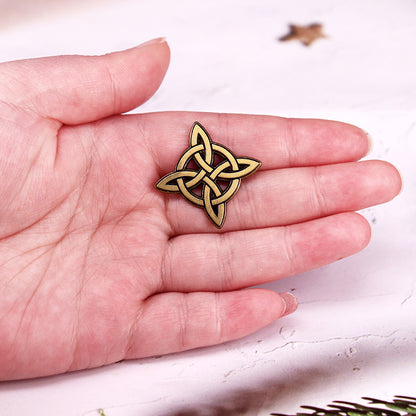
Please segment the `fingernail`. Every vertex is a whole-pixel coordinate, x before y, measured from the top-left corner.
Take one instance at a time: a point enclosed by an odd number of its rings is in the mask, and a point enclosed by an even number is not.
[[[286,316],[296,311],[298,305],[298,301],[296,297],[293,294],[289,293],[279,293],[280,296],[284,302],[285,306],[283,313],[281,316]]]
[[[365,131],[366,135],[367,135],[368,143],[368,149],[366,155],[367,155],[372,151],[373,147],[373,141],[372,137],[369,133]]]
[[[166,37],[158,37],[160,38],[153,39],[145,42],[135,47],[136,48],[141,48],[146,47],[151,45],[160,44],[166,42]]]

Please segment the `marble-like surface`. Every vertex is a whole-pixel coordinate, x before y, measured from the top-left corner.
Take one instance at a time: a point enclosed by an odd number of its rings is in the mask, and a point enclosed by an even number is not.
[[[343,3],[332,0],[244,0],[180,1],[146,0],[100,1],[0,0],[0,61],[57,54],[97,54],[128,47],[154,37],[167,36],[172,50],[172,63],[164,84],[153,99],[136,111],[189,110],[260,113],[299,117],[317,117],[343,120],[363,127],[373,138],[373,150],[368,157],[389,160],[400,169],[404,182],[403,192],[393,202],[363,211],[373,227],[373,240],[363,252],[328,266],[264,286],[280,291],[293,290],[301,302],[297,312],[244,339],[226,344],[158,358],[119,363],[103,368],[41,379],[0,384],[0,415],[98,415],[97,409],[104,408],[106,416],[265,415],[272,411],[296,412],[302,404],[322,406],[335,399],[358,401],[362,395],[391,399],[394,394],[416,395],[416,162],[416,4],[414,0],[351,0]],[[279,43],[276,39],[285,34],[289,23],[307,24],[321,21],[327,37],[307,48],[296,42]]]

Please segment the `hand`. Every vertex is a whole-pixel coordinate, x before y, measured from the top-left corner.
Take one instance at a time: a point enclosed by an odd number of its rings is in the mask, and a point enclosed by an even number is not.
[[[119,115],[143,103],[156,91],[169,64],[169,50],[165,41],[157,40],[140,47],[99,57],[66,56],[2,63],[0,67],[0,379],[13,379],[40,376],[104,365],[126,359],[157,355],[225,342],[253,332],[297,308],[293,296],[257,289],[240,290],[324,265],[361,250],[369,241],[371,231],[365,219],[352,211],[392,199],[401,187],[400,178],[393,166],[381,161],[356,162],[368,152],[368,136],[355,126],[322,120],[291,120],[274,117],[174,112],[133,115]],[[173,169],[179,157],[188,145],[188,133],[194,121],[202,122],[214,140],[230,148],[235,154],[260,159],[263,164],[259,171],[243,181],[237,196],[228,204],[228,218],[222,230],[216,230],[202,210],[192,206],[178,195],[167,195],[155,189],[155,182]]]

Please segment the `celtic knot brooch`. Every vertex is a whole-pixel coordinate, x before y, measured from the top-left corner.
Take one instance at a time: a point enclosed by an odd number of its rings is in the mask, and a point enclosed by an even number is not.
[[[241,179],[251,175],[261,166],[261,162],[247,157],[235,157],[229,149],[217,143],[213,143],[207,132],[201,124],[194,122],[190,134],[190,146],[181,156],[176,166],[176,170],[166,175],[157,182],[156,188],[165,192],[179,193],[188,201],[198,207],[203,208],[210,219],[216,227],[221,228],[224,223],[226,215],[226,203],[232,199],[240,187]]]

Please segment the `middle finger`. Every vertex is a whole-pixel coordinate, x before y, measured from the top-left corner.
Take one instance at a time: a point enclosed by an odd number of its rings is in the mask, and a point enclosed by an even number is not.
[[[241,188],[230,202],[226,204],[227,215],[222,232],[287,225],[347,211],[355,211],[390,200],[396,193],[400,180],[394,167],[387,162],[377,161],[364,161],[323,166],[291,168],[256,172],[252,177],[242,180]],[[175,235],[197,233],[208,233],[217,231],[202,209],[198,209],[179,195],[165,195],[167,218]]]

